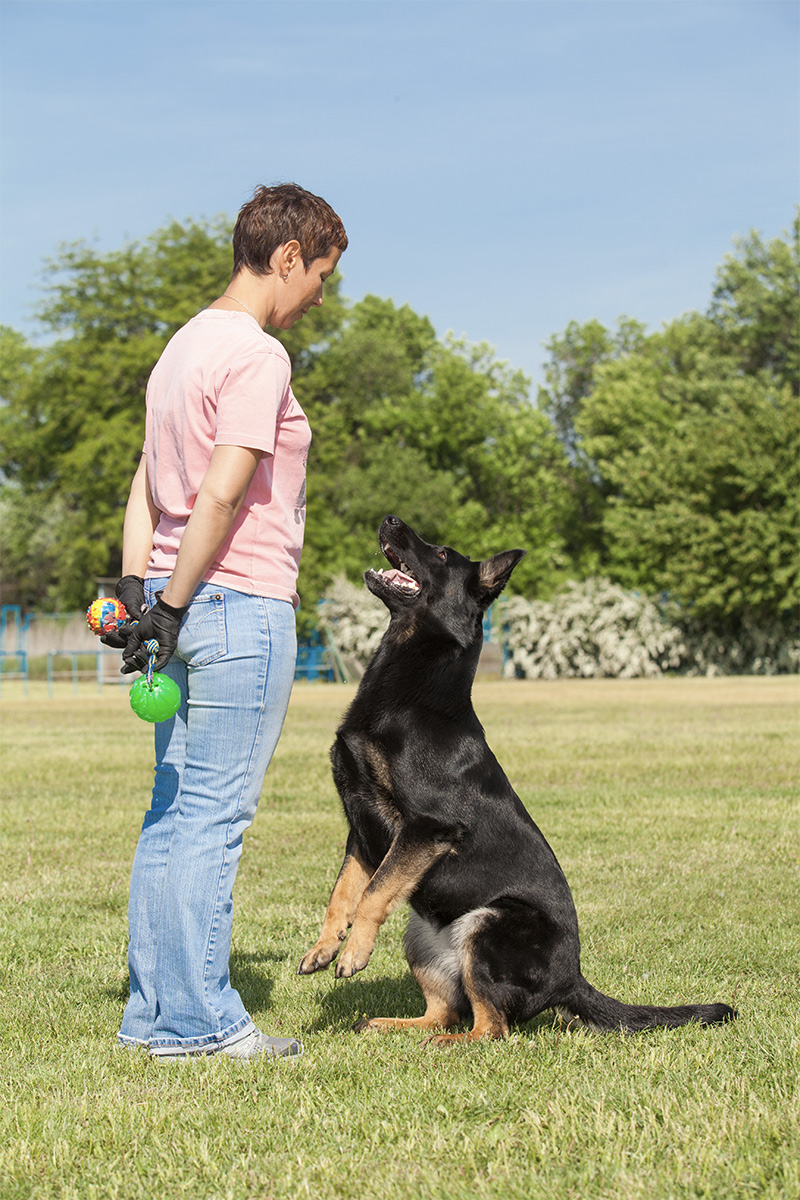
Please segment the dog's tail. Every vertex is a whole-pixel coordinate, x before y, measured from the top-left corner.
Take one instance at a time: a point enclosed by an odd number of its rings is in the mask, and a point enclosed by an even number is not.
[[[702,1026],[734,1020],[736,1012],[724,1003],[701,1004],[667,1007],[627,1004],[605,995],[593,987],[581,976],[580,983],[566,1005],[559,1006],[562,1017],[569,1021],[575,1021],[578,1017],[579,1023],[601,1031],[615,1030],[626,1033],[633,1033],[661,1027],[678,1027],[695,1021]]]

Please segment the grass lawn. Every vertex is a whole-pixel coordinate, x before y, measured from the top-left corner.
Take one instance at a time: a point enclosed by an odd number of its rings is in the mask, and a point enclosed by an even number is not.
[[[130,864],[152,777],[152,729],[134,717],[118,689],[74,695],[66,684],[49,700],[44,685],[2,687],[2,842],[0,1106],[0,1194],[17,1198],[259,1200],[294,1197],[639,1200],[800,1197],[800,808],[798,801],[799,680],[783,677],[642,681],[485,682],[475,686],[475,703],[492,746],[562,863],[575,895],[582,932],[584,974],[603,991],[633,1002],[733,1001],[741,1015],[731,1026],[658,1031],[633,1037],[563,1032],[546,1013],[504,1041],[433,1049],[417,1034],[355,1035],[350,1028],[361,1015],[414,1015],[424,1007],[400,949],[406,913],[390,917],[367,970],[350,981],[295,976],[296,963],[315,939],[344,848],[345,830],[326,755],[352,688],[298,684],[237,880],[232,977],[258,1024],[268,1032],[301,1035],[307,1052],[297,1064],[241,1063],[219,1058],[164,1065],[114,1047],[126,991],[126,894]]]

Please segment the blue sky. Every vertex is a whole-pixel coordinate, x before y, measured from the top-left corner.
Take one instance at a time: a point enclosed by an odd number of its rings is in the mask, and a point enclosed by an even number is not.
[[[234,215],[257,183],[292,179],[325,196],[343,217],[351,244],[341,263],[347,297],[376,293],[428,315],[437,330],[491,343],[501,357],[540,380],[544,340],[572,320],[638,318],[651,328],[708,303],[715,269],[737,236],[755,228],[772,238],[788,227],[798,195],[799,6],[792,0],[301,0],[2,0],[2,242],[0,320],[30,334],[43,263],[65,240],[86,239],[106,250],[146,236],[171,218]]]

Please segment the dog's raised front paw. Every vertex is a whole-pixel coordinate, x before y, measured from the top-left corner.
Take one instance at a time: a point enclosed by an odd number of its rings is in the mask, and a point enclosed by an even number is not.
[[[358,948],[352,948],[349,944],[337,964],[335,972],[336,978],[349,978],[367,966],[371,955],[371,949],[358,951]]]
[[[318,943],[307,952],[301,960],[297,969],[298,975],[307,975],[327,968],[337,955],[341,944],[337,942],[334,946]]]

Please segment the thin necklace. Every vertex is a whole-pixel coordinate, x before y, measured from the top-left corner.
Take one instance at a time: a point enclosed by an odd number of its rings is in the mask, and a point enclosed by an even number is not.
[[[246,303],[226,292],[222,294],[223,296],[230,299],[235,302],[240,304],[257,322],[261,328],[261,324],[256,316]]]

